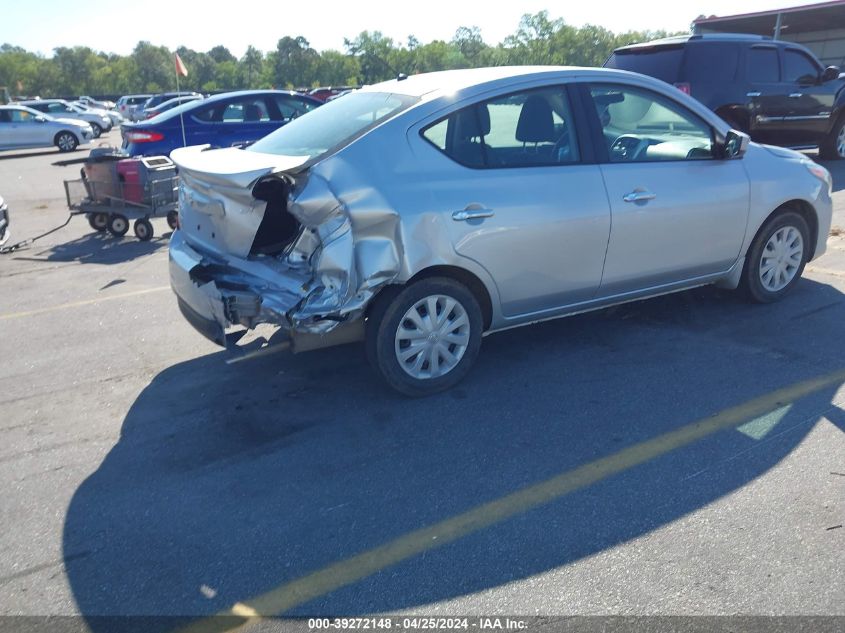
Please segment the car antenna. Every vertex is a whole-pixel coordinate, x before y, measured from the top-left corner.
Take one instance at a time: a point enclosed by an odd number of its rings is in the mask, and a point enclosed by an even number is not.
[[[397,81],[402,81],[407,79],[409,77],[404,73],[400,72],[397,76]]]

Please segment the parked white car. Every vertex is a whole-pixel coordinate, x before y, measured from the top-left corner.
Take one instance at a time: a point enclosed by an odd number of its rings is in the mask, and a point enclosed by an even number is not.
[[[370,86],[307,113],[244,149],[178,148],[171,153],[180,173],[180,227],[169,244],[171,283],[186,319],[208,338],[226,345],[225,328],[270,323],[283,328],[294,351],[365,339],[370,362],[389,385],[408,395],[425,395],[448,388],[465,376],[478,354],[483,334],[709,284],[740,289],[754,302],[779,301],[798,284],[806,263],[824,254],[832,216],[831,173],[800,152],[753,143],[696,100],[660,80],[627,72],[593,68],[501,67],[417,75]]]
[[[117,102],[115,108],[124,118],[130,121],[134,121],[139,120],[140,114],[146,101],[153,95],[149,94],[137,94],[135,95],[128,95],[120,97]]]
[[[76,119],[57,119],[36,110],[20,105],[0,106],[0,150],[34,148],[56,146],[62,152],[74,151],[79,145],[90,143],[95,136],[89,123]]]
[[[102,132],[111,130],[113,124],[110,118],[104,114],[100,114],[96,112],[92,112],[61,99],[43,99],[39,100],[30,100],[18,102],[21,104],[57,118],[70,119],[75,119],[87,122],[93,130],[94,138],[99,138]]]
[[[85,111],[109,118],[112,124],[112,126],[119,125],[124,122],[124,118],[117,110],[106,110],[89,106],[83,102],[75,101],[70,104],[75,107],[80,108]]]
[[[110,101],[102,101],[96,100],[89,96],[80,96],[78,100],[94,108],[109,110],[114,108],[116,104]]]

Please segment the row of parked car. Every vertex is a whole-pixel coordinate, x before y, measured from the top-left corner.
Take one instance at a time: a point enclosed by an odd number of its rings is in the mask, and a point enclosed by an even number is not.
[[[824,67],[809,50],[799,45],[751,35],[712,34],[670,38],[618,48],[604,66],[649,75],[673,85],[707,105],[735,129],[749,133],[754,140],[792,147],[818,147],[825,158],[845,158],[845,85],[837,67]],[[81,130],[88,124],[92,139],[120,124],[125,148],[132,155],[164,153],[182,145],[205,144],[221,147],[251,143],[298,116],[356,89],[349,86],[315,88],[308,92],[257,90],[219,94],[208,98],[196,92],[124,95],[114,104],[82,96],[79,100],[43,99],[18,101],[0,112],[0,149],[55,145],[66,152],[89,140]]]

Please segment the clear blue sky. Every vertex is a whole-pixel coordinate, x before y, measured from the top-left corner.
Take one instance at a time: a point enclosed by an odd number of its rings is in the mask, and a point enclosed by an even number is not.
[[[67,0],[41,0],[37,2],[4,2],[0,15],[0,43],[6,42],[48,55],[58,46],[88,45],[96,50],[127,54],[140,39],[172,48],[182,45],[202,51],[221,43],[239,57],[250,43],[263,51],[272,50],[280,36],[304,35],[317,50],[342,49],[344,37],[352,38],[364,30],[379,30],[403,44],[411,33],[424,43],[436,39],[450,39],[458,26],[479,26],[486,42],[496,44],[516,29],[521,15],[547,9],[551,16],[578,26],[591,22],[615,31],[654,29],[685,30],[697,15],[725,15],[808,4],[807,0],[797,2],[769,0],[682,0],[677,2],[646,0],[604,0],[594,1],[528,0],[500,3],[495,0],[428,0],[424,2],[403,2],[399,0],[332,0],[280,1],[250,0],[246,2],[182,0],[143,2],[120,0],[88,0],[80,3]]]

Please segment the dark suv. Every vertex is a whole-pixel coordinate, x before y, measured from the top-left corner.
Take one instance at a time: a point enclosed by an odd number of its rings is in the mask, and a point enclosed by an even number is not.
[[[652,76],[672,84],[691,95],[713,110],[734,128],[749,133],[755,141],[793,147],[818,147],[824,158],[845,158],[845,117],[843,111],[845,81],[841,80],[839,68],[834,66],[824,67],[808,49],[797,44],[754,35],[710,34],[669,38],[617,48],[605,63],[605,67],[632,71]]]

